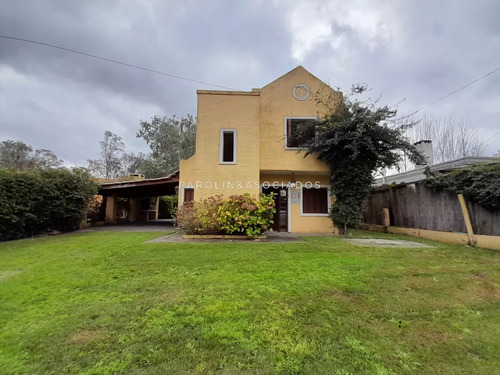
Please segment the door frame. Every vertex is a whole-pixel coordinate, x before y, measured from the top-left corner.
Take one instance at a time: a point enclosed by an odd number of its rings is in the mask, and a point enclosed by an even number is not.
[[[291,195],[291,191],[290,187],[285,187],[287,188],[282,187],[278,187],[274,189],[286,189],[287,193],[287,231],[282,233],[291,233],[291,198],[290,193]],[[261,183],[259,186],[260,193],[264,192],[263,191],[263,186]],[[273,188],[272,184],[269,188]]]
[[[287,220],[288,218],[287,227],[287,232],[290,233],[291,233],[291,188],[288,187],[287,190],[288,199],[287,204]]]

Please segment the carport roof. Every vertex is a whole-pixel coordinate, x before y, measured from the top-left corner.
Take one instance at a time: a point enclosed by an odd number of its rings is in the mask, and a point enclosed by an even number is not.
[[[179,181],[179,171],[177,171],[168,176],[159,178],[130,181],[100,183],[98,194],[105,196],[115,195],[118,197],[128,198],[149,197],[154,196],[175,195],[176,193],[175,189],[178,185]]]

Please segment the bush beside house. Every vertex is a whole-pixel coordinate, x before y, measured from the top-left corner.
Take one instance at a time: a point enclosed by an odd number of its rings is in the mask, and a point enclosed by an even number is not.
[[[176,195],[172,195],[174,196],[163,196],[159,197],[159,218],[162,219],[171,219],[175,216],[175,212],[177,208],[178,200],[178,196]]]
[[[81,221],[85,217],[89,201],[97,192],[97,185],[89,179],[89,176],[85,170],[75,168],[71,170],[62,169],[52,170],[42,170],[38,169],[26,171],[0,170],[0,241],[17,239],[55,230],[66,231],[78,228]]]
[[[226,199],[219,195],[211,197],[199,202],[190,202],[183,205],[179,210],[177,214],[177,224],[180,229],[187,234],[209,234],[246,235],[252,237],[259,235],[268,230],[273,222],[273,216],[276,211],[274,201],[273,194],[267,195],[261,193],[260,198],[251,197],[248,193],[244,195],[233,195]]]

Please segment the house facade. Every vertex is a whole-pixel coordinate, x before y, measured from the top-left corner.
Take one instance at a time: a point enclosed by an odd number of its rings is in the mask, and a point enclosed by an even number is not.
[[[179,205],[192,200],[199,201],[214,195],[228,196],[242,194],[276,193],[275,231],[298,232],[332,232],[334,229],[328,214],[332,201],[329,189],[329,174],[327,165],[312,155],[304,157],[305,152],[300,146],[300,140],[293,136],[304,122],[314,120],[338,105],[342,99],[342,94],[334,90],[300,66],[262,88],[249,91],[215,91],[197,90],[198,99],[196,153],[190,158],[180,162],[179,188]]]

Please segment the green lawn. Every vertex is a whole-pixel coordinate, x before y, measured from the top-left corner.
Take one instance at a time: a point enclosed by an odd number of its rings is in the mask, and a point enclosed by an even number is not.
[[[371,374],[498,374],[500,370],[500,252],[422,241],[437,246],[431,249],[391,249],[355,247],[338,238],[310,237],[306,243],[280,244],[251,243],[237,244],[143,244],[159,233],[92,232],[4,243],[0,244],[0,374]],[[359,236],[374,235],[358,231]]]

